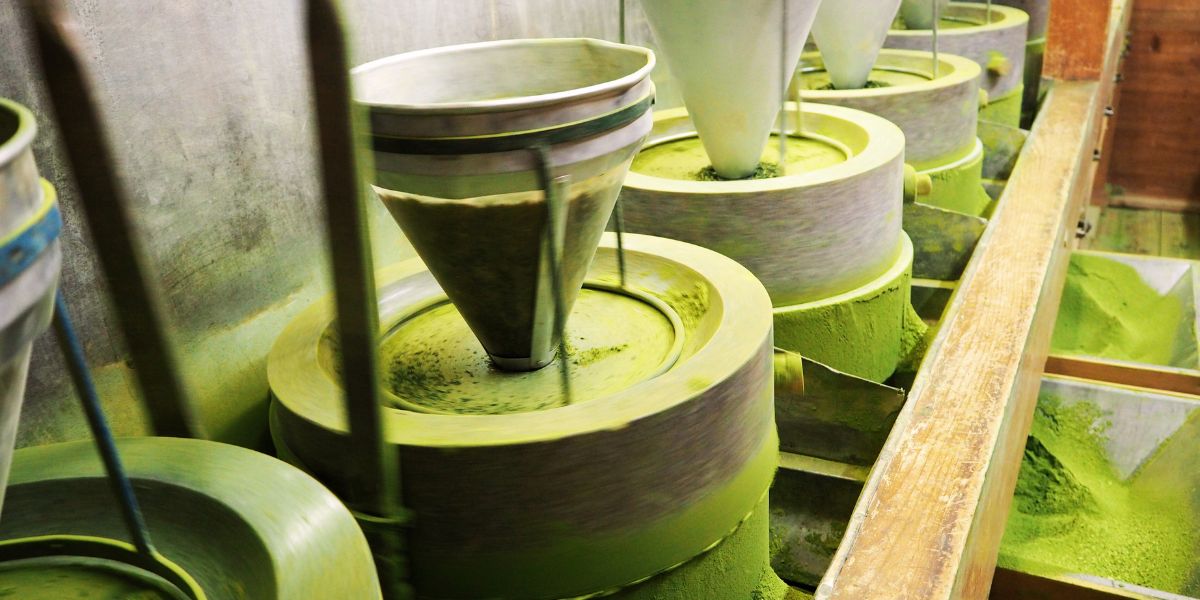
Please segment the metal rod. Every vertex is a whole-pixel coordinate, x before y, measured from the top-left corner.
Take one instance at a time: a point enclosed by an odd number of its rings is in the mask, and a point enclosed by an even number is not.
[[[787,123],[787,92],[793,69],[788,64],[788,6],[788,0],[781,0],[780,54],[781,67],[781,84],[780,97],[781,101],[780,118],[779,149],[779,159],[778,172],[780,176],[787,174],[787,140],[788,136]]]
[[[627,43],[626,32],[627,8],[626,0],[618,0],[619,6],[619,22],[618,41],[623,44]]]
[[[626,260],[624,242],[625,231],[622,199],[619,193],[614,207],[615,230],[617,241],[617,255],[620,288],[625,288],[627,283],[626,274]],[[623,44],[627,42],[627,0],[618,0],[619,8],[619,24],[618,41]]]
[[[202,430],[192,414],[192,404],[179,378],[174,348],[167,330],[162,303],[155,288],[131,219],[126,194],[109,150],[108,137],[97,109],[88,77],[79,58],[84,56],[75,24],[60,0],[29,0],[35,39],[49,93],[72,173],[80,191],[79,203],[90,231],[95,250],[110,290],[152,428],[157,435],[180,437],[202,437]]]
[[[940,64],[939,55],[939,41],[940,13],[939,0],[931,0],[933,11],[932,34],[933,76],[935,79],[939,77]]]
[[[367,529],[386,599],[411,598],[401,527],[408,519],[400,504],[400,475],[397,455],[386,443],[382,424],[377,349],[379,330],[375,280],[368,225],[368,192],[362,181],[360,168],[370,168],[371,156],[360,141],[365,130],[361,108],[352,101],[347,41],[337,0],[308,0],[306,15],[308,50],[317,120],[321,181],[331,258],[341,369],[351,450],[343,464],[352,474],[348,501],[375,526]]]
[[[540,184],[544,192],[547,209],[547,217],[543,240],[544,249],[548,259],[554,309],[554,331],[559,340],[558,349],[558,359],[564,406],[572,402],[566,335],[566,302],[563,289],[563,273],[562,258],[565,239],[567,212],[565,189],[568,181],[566,176],[555,178],[552,174],[548,147],[543,145],[534,148],[537,160]]]
[[[88,368],[82,347],[75,333],[63,295],[60,289],[55,298],[54,329],[59,347],[64,357],[67,369],[81,403],[94,442],[108,476],[108,481],[117,500],[124,521],[132,542],[139,552],[151,557],[156,557],[157,553],[151,539],[142,513],[131,483],[123,467],[110,429],[105,418],[96,389]]]
[[[617,257],[620,287],[625,288],[627,283],[626,269],[627,271],[624,241],[624,221],[622,200],[619,194],[614,207],[614,213],[615,231],[617,242]]]

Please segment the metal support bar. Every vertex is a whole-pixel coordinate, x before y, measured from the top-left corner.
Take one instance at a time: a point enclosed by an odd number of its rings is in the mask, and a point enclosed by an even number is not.
[[[414,595],[408,584],[401,527],[408,517],[400,505],[400,478],[398,458],[384,440],[378,379],[378,309],[368,222],[368,192],[362,181],[360,168],[372,164],[365,135],[364,115],[352,100],[347,43],[337,0],[307,0],[306,19],[308,50],[317,117],[321,181],[330,248],[340,354],[342,385],[344,389],[351,451],[344,464],[353,473],[348,500],[375,525],[368,532],[385,597],[393,600],[410,598]]]
[[[558,358],[564,406],[572,403],[565,324],[567,317],[563,286],[563,268],[562,261],[567,219],[567,176],[553,177],[548,146],[536,146],[534,150],[537,160],[540,184],[544,192],[547,211],[546,227],[544,231],[543,248],[548,259],[554,307],[554,332],[559,337]]]
[[[932,45],[933,65],[932,72],[935,79],[939,76],[940,65],[939,54],[940,9],[938,0],[930,0],[932,3],[932,12],[933,16],[932,27]]]
[[[97,109],[89,81],[79,57],[83,56],[76,26],[60,0],[29,0],[35,39],[52,105],[71,169],[80,191],[79,203],[91,232],[96,253],[108,284],[152,427],[157,435],[181,437],[202,437],[202,432],[192,413],[192,404],[179,378],[174,348],[167,330],[163,306],[154,286],[130,218],[127,198],[109,150],[108,138]]]
[[[788,0],[781,0],[781,17],[780,38],[781,84],[780,97],[781,101],[779,143],[779,159],[778,172],[780,176],[787,175],[787,141],[788,137],[786,105],[788,98],[787,92],[794,65],[788,65],[787,58],[788,54],[789,28]]]

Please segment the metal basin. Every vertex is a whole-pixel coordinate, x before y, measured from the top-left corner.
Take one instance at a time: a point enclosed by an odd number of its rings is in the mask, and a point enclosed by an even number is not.
[[[174,438],[130,438],[118,440],[118,449],[134,485],[152,537],[160,552],[196,583],[208,599],[327,600],[331,598],[380,599],[379,586],[369,548],[350,512],[328,491],[309,476],[269,456],[245,449],[206,441]],[[176,598],[179,593],[137,572],[137,566],[110,559],[98,576],[96,561],[67,556],[49,557],[43,551],[35,564],[16,564],[13,559],[32,552],[22,550],[46,536],[80,536],[112,542],[125,539],[125,529],[99,459],[89,441],[24,448],[16,452],[0,536],[0,590],[21,584],[23,568],[44,570],[56,565],[67,586],[91,580],[95,597],[105,598],[135,581],[149,598]],[[62,598],[62,587],[48,589],[44,598]],[[127,577],[114,576],[121,566]]]

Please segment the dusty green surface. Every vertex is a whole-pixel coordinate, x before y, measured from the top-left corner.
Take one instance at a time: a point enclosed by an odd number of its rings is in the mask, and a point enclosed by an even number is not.
[[[764,498],[756,510],[729,536],[702,555],[674,569],[608,597],[614,600],[794,600],[797,592],[788,587],[770,568],[768,548],[770,535],[768,501]]]
[[[1200,531],[1195,520],[1200,491],[1184,483],[1196,478],[1178,476],[1182,471],[1194,469],[1200,422],[1195,416],[1126,481],[1121,480],[1105,455],[1106,431],[1112,424],[1097,406],[1088,402],[1068,404],[1053,395],[1043,395],[1039,400],[1001,550],[1001,566],[1050,576],[1053,570],[1098,575],[1174,593],[1190,595],[1200,594]]]
[[[906,352],[904,345],[906,320],[905,315],[910,300],[911,261],[906,268],[894,273],[890,279],[871,283],[834,302],[824,301],[775,309],[775,345],[783,349],[793,351],[840,371],[876,382],[882,382],[893,373]],[[920,329],[924,325],[907,320],[911,327]]]
[[[930,175],[932,182],[932,189],[930,195],[918,197],[918,201],[925,204],[977,217],[984,213],[991,201],[982,184],[983,155],[981,153],[976,160],[966,161],[955,168],[933,169],[923,172]]]
[[[989,98],[988,104],[980,109],[980,119],[1015,127],[1020,127],[1022,112],[1022,103],[1024,96],[1024,85],[1020,85],[1001,97]]]
[[[923,83],[931,80],[927,77],[914,73],[884,69],[874,69],[870,72],[868,81],[864,88],[880,88]],[[823,70],[804,73],[801,80],[805,90],[831,90],[835,89],[828,72]]]
[[[700,181],[713,181],[709,159],[698,137],[691,137],[646,147],[635,157],[631,169],[644,175],[669,179]],[[789,136],[787,147],[787,174],[796,174],[821,169],[846,161],[847,157],[844,151],[830,144],[815,139]],[[757,177],[770,176],[771,171],[777,172],[779,161],[779,145],[778,136],[772,135],[762,155],[761,175]]]
[[[70,599],[103,600],[169,600],[175,597],[158,589],[136,577],[116,569],[107,568],[94,564],[81,564],[64,557],[63,559],[47,559],[36,561],[20,561],[0,568],[0,599],[25,600],[66,600]]]
[[[458,414],[502,414],[555,408],[564,404],[558,362],[533,372],[506,372],[496,369],[455,307],[447,302],[406,322],[385,339],[381,346],[381,363],[387,388],[397,397],[428,411]],[[676,335],[667,317],[651,305],[623,295],[584,288],[577,301],[568,325],[568,362],[573,403],[586,402],[618,392],[652,376],[667,357]]]
[[[1171,295],[1163,296],[1150,287],[1131,266],[1102,257],[1084,254],[1072,255],[1052,342],[1052,353],[1091,356],[1159,365],[1195,368],[1197,358],[1196,342],[1192,327],[1192,311],[1188,310],[1179,297]]]

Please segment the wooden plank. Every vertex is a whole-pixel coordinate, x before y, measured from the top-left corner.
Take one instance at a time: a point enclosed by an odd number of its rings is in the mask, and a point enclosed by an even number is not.
[[[1149,196],[1141,194],[1126,194],[1113,195],[1111,202],[1112,206],[1161,210],[1167,212],[1200,212],[1200,203],[1194,202],[1185,198],[1175,197],[1165,197]]]
[[[1097,82],[1061,81],[1052,89],[995,217],[964,277],[945,325],[932,346],[907,402],[858,502],[845,537],[817,593],[817,598],[845,600],[933,600],[987,597],[1044,366],[1077,221],[1090,194],[1096,167],[1091,155],[1098,141],[1104,102],[1110,97],[1112,79],[1128,14],[1124,2],[1114,2],[1104,69]],[[1057,11],[1082,3],[1055,3]]]
[[[1192,395],[1200,395],[1200,371],[1154,367],[1149,365],[1136,365],[1106,361],[1101,359],[1058,356],[1049,356],[1045,366],[1046,373],[1118,384],[1136,387],[1161,390]]]
[[[1039,576],[1002,568],[997,568],[994,580],[990,600],[1115,600],[1119,599],[1154,600],[1152,597],[1113,587],[1102,586],[1094,583],[1068,577],[1055,578]]]
[[[1162,222],[1161,211],[1115,207],[1109,206],[1102,212],[1096,238],[1090,246],[1093,249],[1133,254],[1158,255],[1161,247],[1161,226]]]
[[[1200,214],[1161,211],[1162,224],[1161,255],[1169,257],[1189,259],[1200,259]]]
[[[1125,77],[1121,118],[1117,125],[1110,181],[1125,188],[1134,194],[1178,199],[1200,207],[1200,147],[1193,142],[1200,134],[1200,118],[1195,109],[1200,100],[1200,91],[1194,83],[1200,78],[1200,6],[1181,0],[1139,0],[1134,10],[1134,20],[1127,68],[1123,70]]]
[[[1095,118],[1085,118],[1100,86],[1094,83],[1059,83],[1051,93],[1038,126],[1019,163],[998,213],[951,309],[954,313],[932,350],[869,481],[845,539],[826,578],[833,599],[917,599],[986,596],[1032,410],[1059,299],[1080,196],[1072,194],[1078,177],[1089,175]]]
[[[1046,49],[1043,72],[1046,76],[1060,80],[1090,80],[1098,78],[1102,70],[1109,29],[1110,12],[1107,3],[1099,3],[1094,0],[1055,0],[1050,15],[1047,39],[1051,42]],[[1121,3],[1127,0],[1116,0]]]

